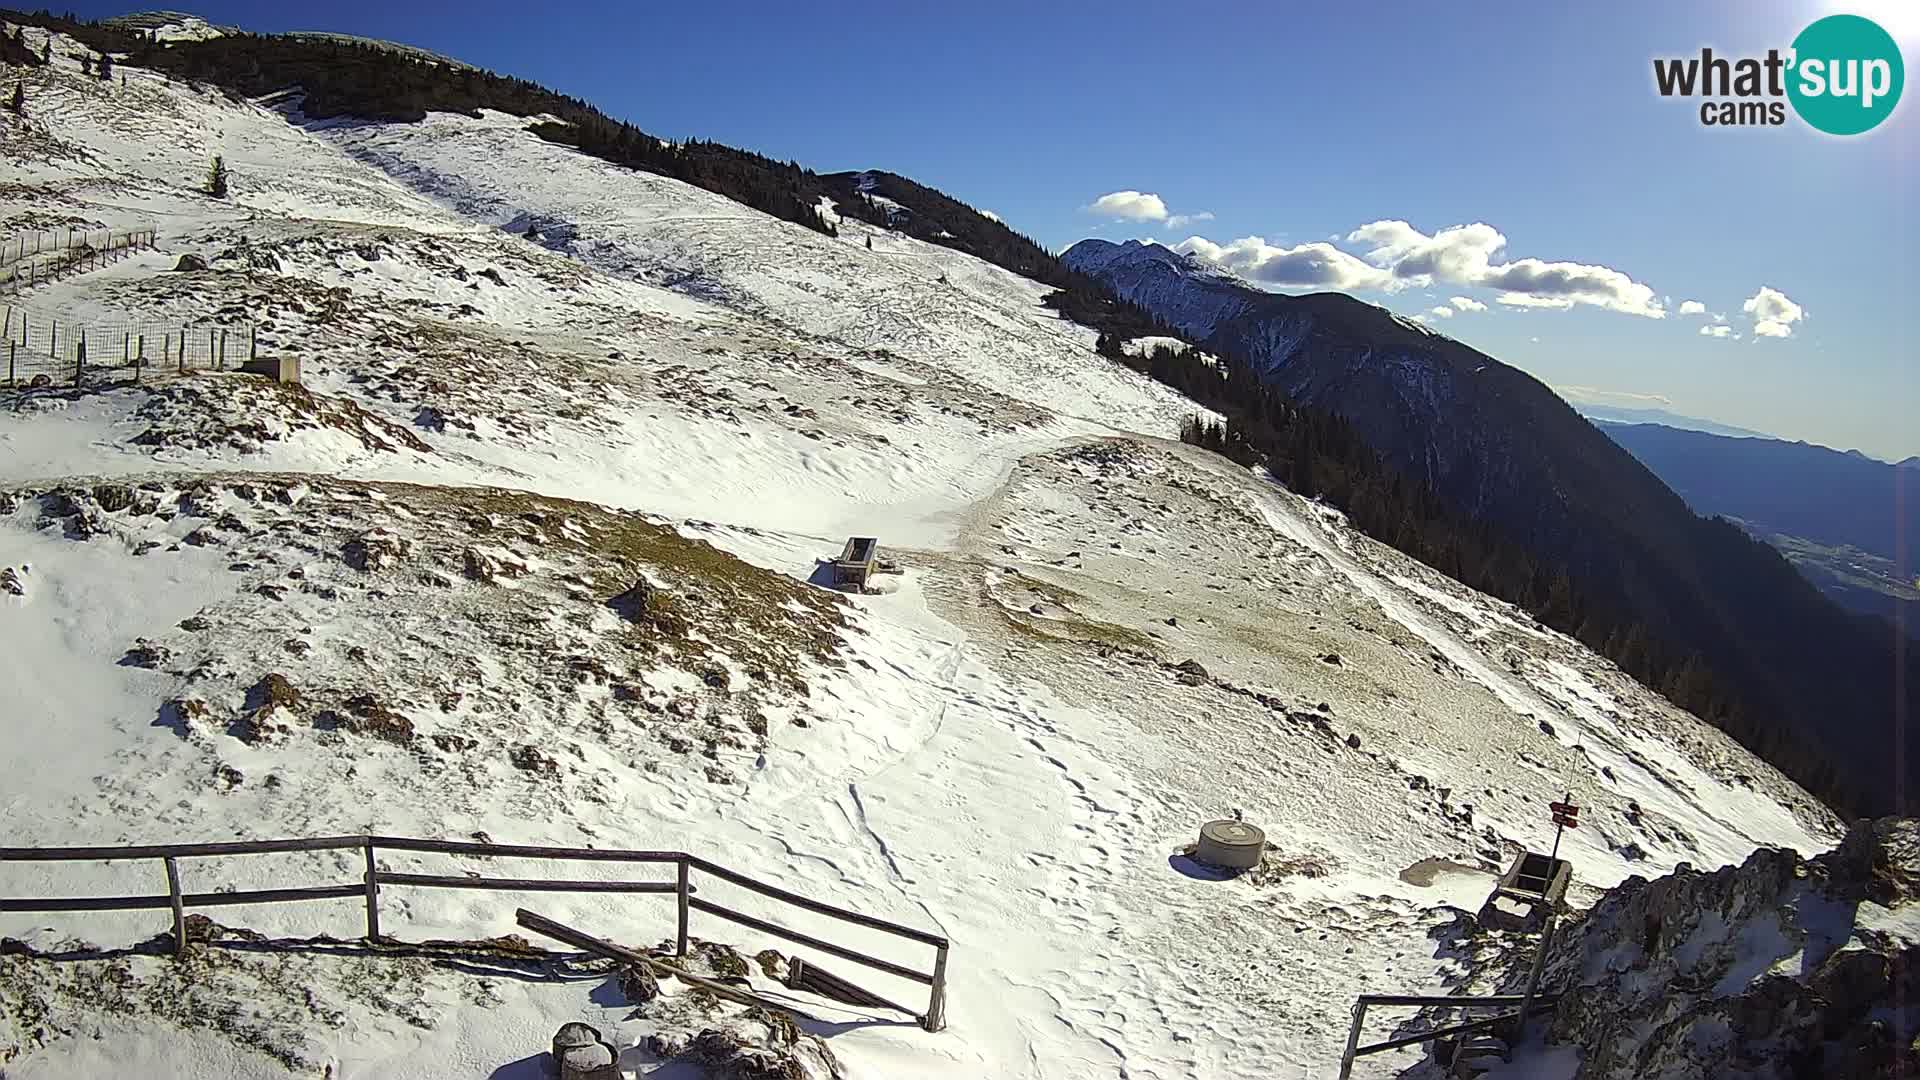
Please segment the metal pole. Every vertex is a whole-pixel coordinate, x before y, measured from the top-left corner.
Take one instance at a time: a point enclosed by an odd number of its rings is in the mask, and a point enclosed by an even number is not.
[[[163,859],[168,883],[169,897],[173,919],[173,929],[175,940],[175,955],[177,959],[184,959],[187,947],[182,893],[176,859],[170,856]]]
[[[677,956],[687,957],[689,945],[689,868],[687,860],[684,856],[677,861],[678,870],[677,887],[678,921],[677,942]]]
[[[369,942],[377,942],[381,936],[378,918],[378,887],[375,863],[375,848],[370,839],[364,847],[365,861],[365,890],[366,902],[367,938]]]
[[[1546,956],[1551,944],[1557,921],[1557,910],[1549,908],[1518,1016],[1515,1021],[1515,1034],[1513,1042],[1523,1040],[1531,1006],[1536,994],[1538,984],[1543,972]]]
[[[1365,1002],[1357,1001],[1352,1008],[1352,1018],[1348,1039],[1342,1057],[1338,1076],[1340,1080],[1350,1080],[1354,1062],[1357,1055],[1358,1041],[1361,1033],[1367,1006]]]
[[[933,974],[933,979],[928,1011],[923,1022],[924,1029],[929,1032],[939,1032],[945,1028],[946,984],[946,971],[948,955],[948,946],[942,945],[937,948]]]

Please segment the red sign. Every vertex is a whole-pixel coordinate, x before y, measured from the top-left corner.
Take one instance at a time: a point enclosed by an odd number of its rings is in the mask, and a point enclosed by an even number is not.
[[[1558,826],[1566,828],[1577,828],[1579,808],[1576,804],[1558,802],[1551,802],[1550,807],[1554,823]]]

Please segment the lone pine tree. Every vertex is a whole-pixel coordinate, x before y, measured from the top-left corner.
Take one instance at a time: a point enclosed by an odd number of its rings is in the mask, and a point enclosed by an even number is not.
[[[217,155],[213,158],[206,185],[206,193],[214,198],[225,198],[228,193],[228,172],[222,156]]]

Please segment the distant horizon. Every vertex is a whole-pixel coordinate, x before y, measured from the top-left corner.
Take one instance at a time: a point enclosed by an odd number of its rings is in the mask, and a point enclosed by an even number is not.
[[[1703,127],[1692,107],[1657,93],[1650,61],[1711,46],[1725,55],[1764,53],[1843,4],[1797,0],[1765,8],[1724,0],[1677,8],[1640,0],[1598,16],[1573,9],[1449,11],[1415,4],[1363,11],[1227,11],[1179,21],[1141,3],[1036,11],[986,3],[961,20],[876,5],[830,20],[744,19],[736,9],[655,10],[588,4],[531,11],[504,3],[391,5],[349,0],[321,9],[284,9],[210,0],[192,14],[252,31],[341,33],[405,44],[552,87],[663,137],[711,139],[826,172],[884,169],[936,187],[1058,251],[1083,238],[1152,240],[1231,270],[1272,292],[1342,291],[1435,327],[1556,387],[1585,387],[1597,403],[1651,407],[1896,461],[1920,454],[1920,353],[1907,312],[1920,236],[1911,192],[1920,189],[1920,105],[1903,100],[1880,128],[1859,137],[1826,136],[1801,124],[1733,131]],[[1920,22],[1891,0],[1843,5],[1885,22],[1912,68],[1920,61]],[[1492,49],[1501,63],[1449,67],[1416,94],[1376,71],[1432,71],[1435,56],[1483,55]],[[1132,60],[1206,72],[1199,80],[1115,77]],[[1249,62],[1253,42],[1295,42],[1284,65]],[[82,1],[82,18],[126,15],[129,4]],[[731,78],[714,78],[712,42],[723,42]],[[674,45],[636,53],[636,40]]]

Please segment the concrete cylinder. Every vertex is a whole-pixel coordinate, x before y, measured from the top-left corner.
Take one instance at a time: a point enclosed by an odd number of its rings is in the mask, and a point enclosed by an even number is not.
[[[1201,829],[1199,841],[1193,855],[1195,861],[1226,869],[1249,869],[1258,865],[1265,846],[1264,832],[1256,827],[1236,819],[1222,819],[1206,823]]]

